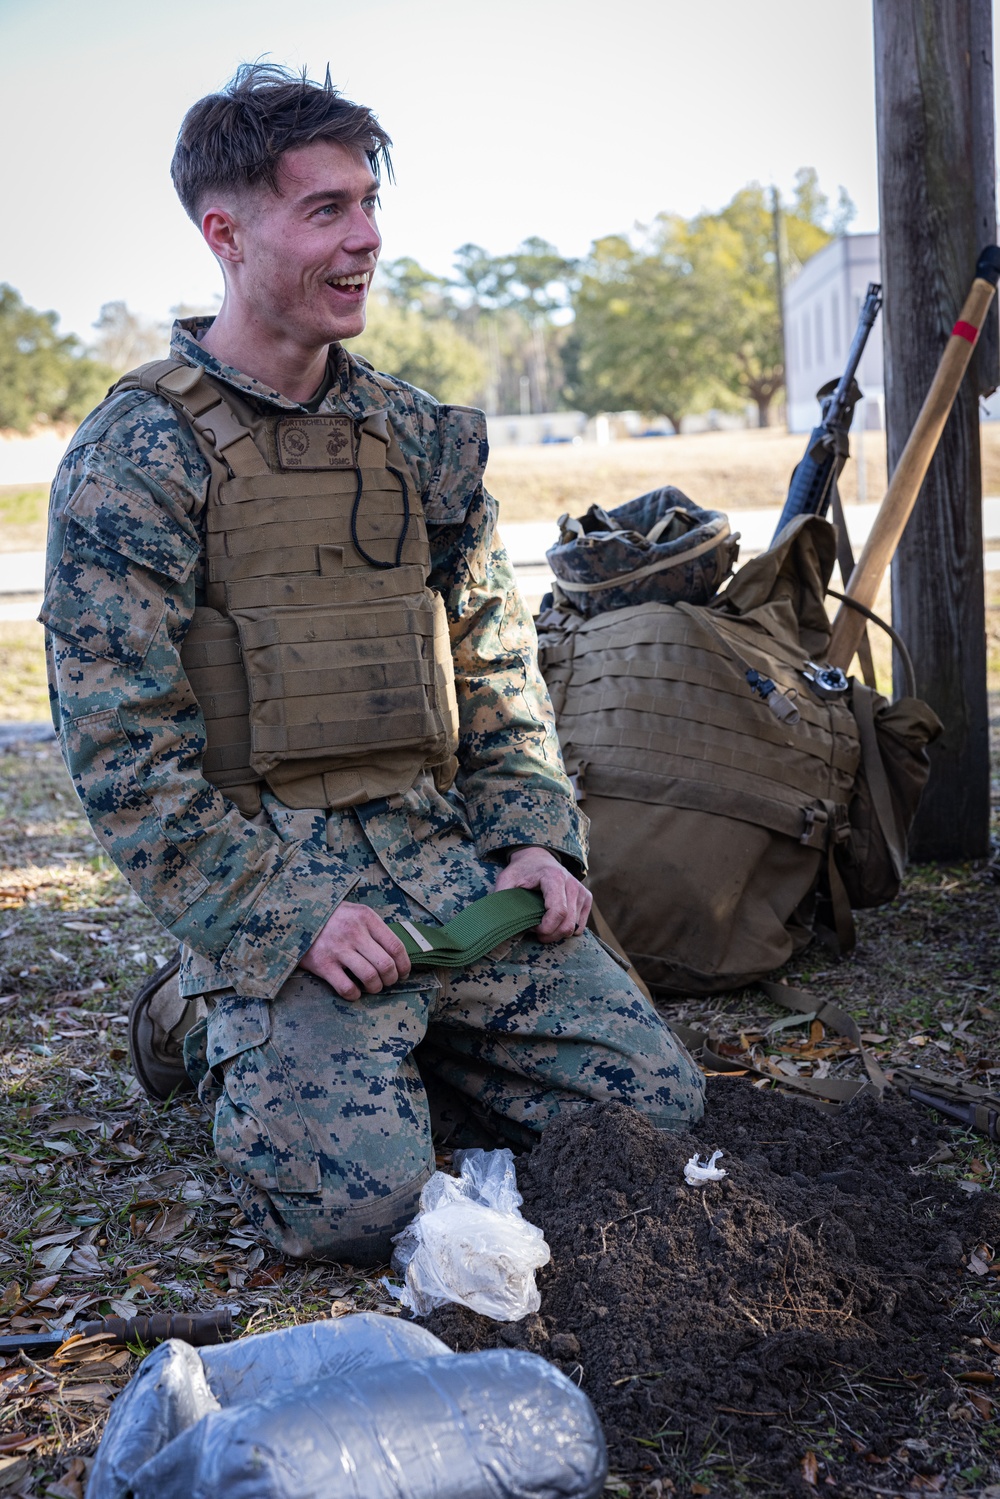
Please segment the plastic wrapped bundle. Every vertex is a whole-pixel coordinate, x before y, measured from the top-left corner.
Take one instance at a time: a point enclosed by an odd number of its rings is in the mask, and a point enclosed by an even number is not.
[[[535,1355],[507,1350],[457,1356],[424,1329],[370,1313],[251,1337],[201,1354],[179,1342],[166,1343],[149,1357],[113,1409],[88,1485],[87,1499],[300,1499],[556,1499],[598,1499],[608,1470],[604,1439],[588,1398],[554,1368]]]
[[[678,489],[668,486],[647,493],[608,512],[595,505],[579,520],[566,515],[560,518],[560,541],[545,554],[555,575],[554,606],[568,607],[587,618],[607,611],[650,602],[707,604],[730,573],[738,555],[738,536],[731,534],[727,515],[698,507]]]

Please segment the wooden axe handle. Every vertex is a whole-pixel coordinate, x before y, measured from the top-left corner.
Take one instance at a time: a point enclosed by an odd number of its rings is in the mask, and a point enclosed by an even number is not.
[[[874,606],[883,578],[908,521],[970,359],[996,289],[1000,260],[998,247],[990,247],[981,254],[972,286],[946,345],[932,384],[894,471],[885,496],[845,591],[847,596],[869,609]],[[844,603],[835,617],[827,661],[847,672],[865,630],[865,617]]]

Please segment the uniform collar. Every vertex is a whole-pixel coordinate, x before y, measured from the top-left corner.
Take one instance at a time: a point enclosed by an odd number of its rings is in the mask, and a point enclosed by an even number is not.
[[[379,377],[368,363],[336,343],[330,345],[330,357],[335,378],[320,408],[320,414],[346,412],[361,420],[370,414],[387,409],[390,404],[383,377]],[[223,381],[239,392],[284,410],[303,411],[304,407],[270,388],[260,381],[218,360],[204,348],[199,338],[215,320],[210,316],[199,316],[177,320],[172,326],[170,353],[190,364],[202,367],[216,379]]]

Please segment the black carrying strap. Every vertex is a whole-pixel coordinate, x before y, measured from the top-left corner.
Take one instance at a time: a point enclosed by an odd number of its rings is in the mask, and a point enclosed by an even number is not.
[[[831,486],[832,515],[837,532],[837,556],[843,587],[847,587],[855,566],[855,561],[836,476],[834,476]],[[865,684],[873,689],[877,685],[870,639],[866,628],[859,642],[857,655]]]
[[[857,1048],[868,1077],[863,1079],[780,1077],[756,1067],[751,1061],[720,1056],[712,1048],[708,1034],[676,1023],[671,1027],[706,1072],[747,1074],[777,1084],[779,1090],[798,1093],[819,1108],[832,1113],[850,1100],[869,1093],[881,1099],[888,1089],[921,1106],[932,1108],[957,1124],[979,1133],[1000,1145],[1000,1092],[918,1067],[893,1067],[891,1079],[862,1042],[860,1029],[854,1018],[840,1007],[798,988],[770,981],[759,981],[758,985],[771,1001],[792,1012],[817,1019],[830,1031],[850,1039]]]

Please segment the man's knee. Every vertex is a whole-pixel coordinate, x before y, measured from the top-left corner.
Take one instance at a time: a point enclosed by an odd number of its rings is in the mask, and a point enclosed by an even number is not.
[[[621,959],[602,942],[588,933],[584,960],[591,976],[591,994],[599,995],[603,1014],[611,1023],[601,1027],[606,1050],[594,1067],[607,1097],[617,1097],[640,1112],[661,1130],[680,1131],[701,1118],[704,1111],[705,1077],[663,1017],[630,980]]]
[[[268,1193],[234,1177],[231,1184],[248,1222],[264,1234],[283,1255],[293,1259],[313,1259],[367,1267],[387,1263],[392,1253],[392,1239],[413,1219],[419,1207],[420,1193],[432,1170],[428,1165],[416,1179],[384,1192],[373,1191],[368,1198],[345,1205],[338,1190],[313,1194]]]

